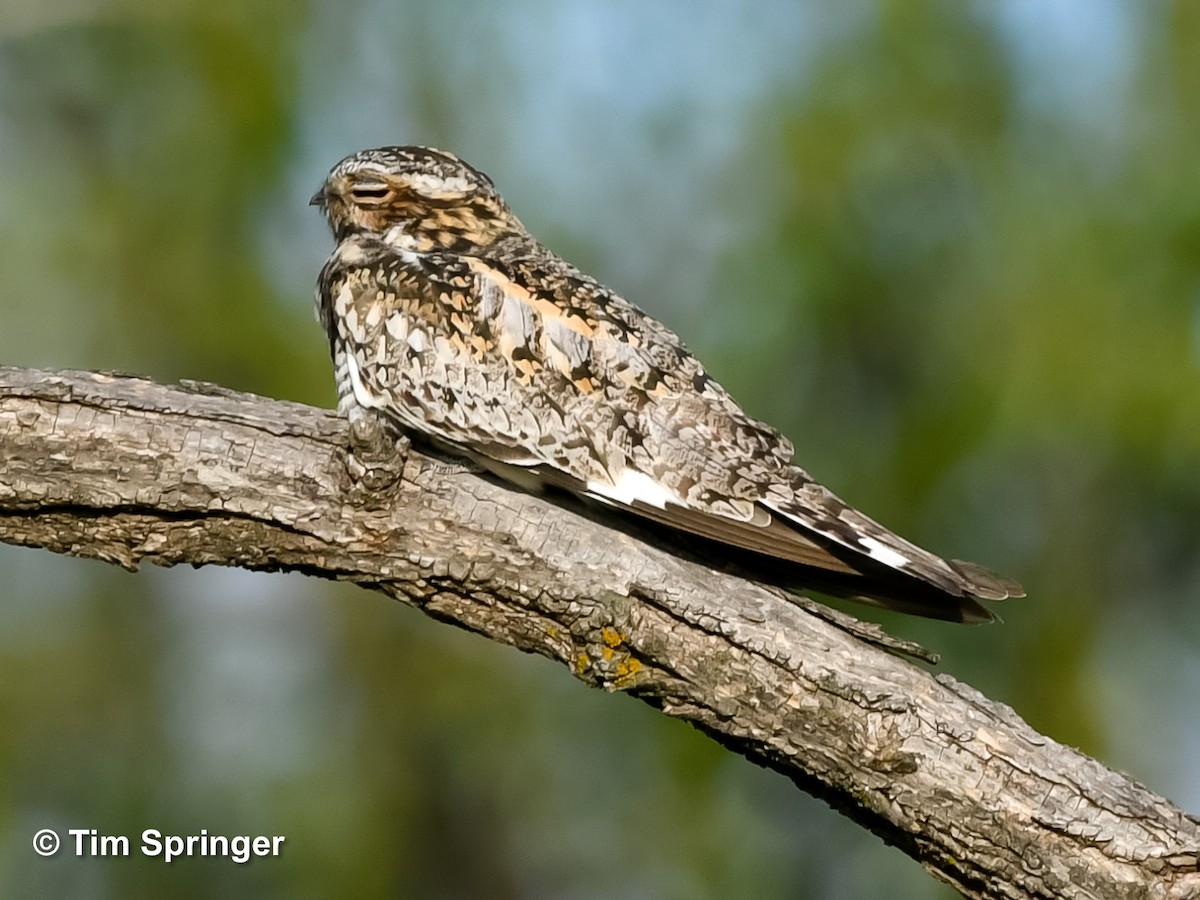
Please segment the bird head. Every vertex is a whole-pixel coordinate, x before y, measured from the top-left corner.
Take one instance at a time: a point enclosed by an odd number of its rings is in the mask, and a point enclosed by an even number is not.
[[[525,234],[525,230],[507,206],[488,177],[450,153],[422,146],[397,146],[365,150],[346,157],[333,168],[321,189],[311,198],[311,204],[321,207],[338,242],[352,235],[371,236],[397,248],[419,253],[437,251],[468,253],[484,251],[501,238]]]

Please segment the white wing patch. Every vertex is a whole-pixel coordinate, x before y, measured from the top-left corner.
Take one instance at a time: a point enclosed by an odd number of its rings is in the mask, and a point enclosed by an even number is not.
[[[613,485],[592,480],[587,483],[588,492],[626,506],[632,506],[635,501],[663,510],[668,502],[683,505],[676,495],[649,476],[635,470],[625,469],[617,477]]]
[[[907,557],[870,536],[860,536],[856,539],[866,550],[869,556],[882,564],[895,568],[902,568],[911,562]]]

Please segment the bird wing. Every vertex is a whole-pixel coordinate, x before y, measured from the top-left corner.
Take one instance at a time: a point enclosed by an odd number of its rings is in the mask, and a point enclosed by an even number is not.
[[[446,254],[418,254],[388,249],[371,260],[323,273],[321,291],[349,354],[359,402],[384,410],[402,425],[461,449],[502,476],[526,485],[532,480],[556,485],[681,530],[765,556],[826,572],[849,583],[845,591],[914,612],[969,621],[992,618],[975,600],[1020,595],[1020,586],[969,563],[949,562],[906,541],[848,505],[791,463],[793,445],[773,428],[748,416],[665,326],[548,252],[505,261]]]

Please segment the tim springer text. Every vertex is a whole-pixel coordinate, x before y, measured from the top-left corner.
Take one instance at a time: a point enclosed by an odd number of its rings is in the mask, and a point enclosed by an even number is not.
[[[165,863],[181,857],[227,857],[237,864],[245,863],[255,857],[279,856],[285,836],[245,835],[227,836],[208,833],[205,828],[195,835],[165,835],[157,829],[146,829],[141,834],[140,852],[147,857],[160,857]],[[76,857],[101,856],[128,856],[130,852],[130,839],[121,835],[101,835],[94,829],[72,829],[67,832],[74,840]]]

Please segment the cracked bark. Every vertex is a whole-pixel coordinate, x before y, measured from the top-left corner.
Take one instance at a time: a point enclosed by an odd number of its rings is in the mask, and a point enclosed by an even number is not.
[[[736,752],[785,775],[906,852],[969,898],[1183,898],[1200,896],[1200,822],[1132,780],[1034,731],[1011,710],[946,675],[934,675],[809,612],[771,588],[705,567],[593,515],[515,491],[413,451],[385,491],[367,491],[347,474],[348,427],[332,412],[191,383],[170,387],[129,376],[0,368],[0,540],[135,567],[142,562],[232,565],[354,581],[499,641],[561,661],[577,678],[600,688],[628,693],[696,726]]]

